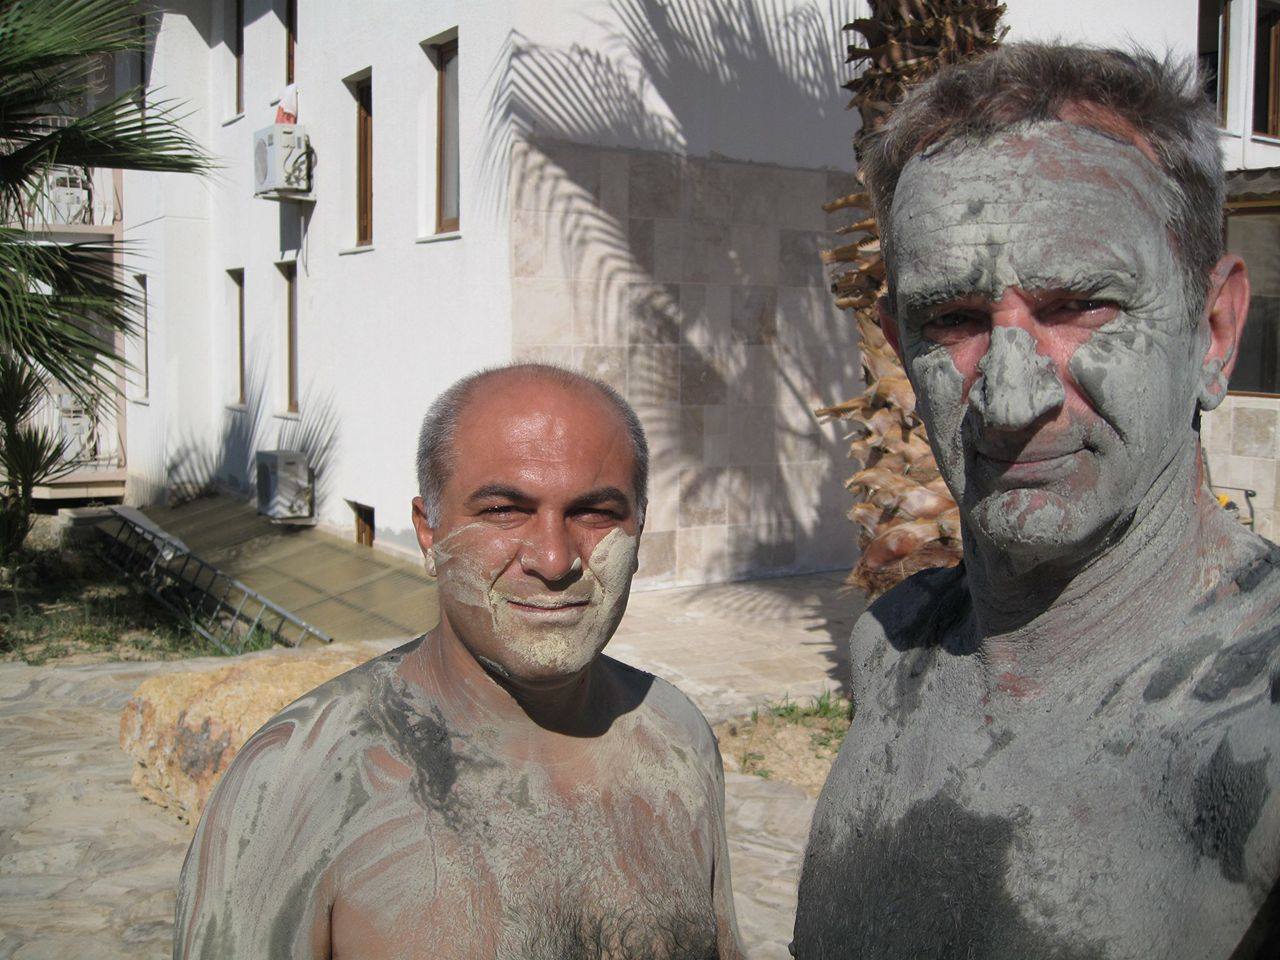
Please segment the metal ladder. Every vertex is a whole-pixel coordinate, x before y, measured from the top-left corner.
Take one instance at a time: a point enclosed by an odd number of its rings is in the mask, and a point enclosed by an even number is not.
[[[121,573],[138,579],[153,597],[183,620],[226,655],[243,653],[246,643],[265,632],[276,643],[296,647],[309,637],[323,643],[331,643],[333,638],[192,553],[180,542],[117,512],[97,527],[102,539],[103,557]]]

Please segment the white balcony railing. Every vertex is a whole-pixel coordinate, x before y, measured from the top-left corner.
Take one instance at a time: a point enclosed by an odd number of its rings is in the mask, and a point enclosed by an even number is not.
[[[55,386],[41,401],[31,418],[32,426],[49,430],[68,444],[64,462],[75,465],[77,469],[111,469],[124,466],[123,449],[117,426],[117,414],[114,402],[104,401],[91,405],[86,405],[69,392],[63,392]]]
[[[50,173],[45,190],[33,199],[24,211],[25,227],[35,230],[64,228],[73,230],[83,226],[112,226],[117,219],[120,206],[113,171],[106,168],[79,168],[57,167]]]

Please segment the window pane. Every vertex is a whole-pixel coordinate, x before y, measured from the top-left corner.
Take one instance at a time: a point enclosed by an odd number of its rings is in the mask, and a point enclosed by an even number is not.
[[[1253,128],[1256,133],[1280,135],[1280,0],[1257,0],[1255,39],[1255,56]]]
[[[456,227],[459,216],[459,194],[458,83],[457,54],[456,49],[444,59],[441,71],[442,87],[440,129],[440,211],[439,218],[442,224],[450,222]]]
[[[1230,387],[1234,391],[1280,393],[1280,212],[1263,214],[1235,215],[1228,218],[1227,247],[1244,259],[1249,272],[1252,294],[1247,321]]]

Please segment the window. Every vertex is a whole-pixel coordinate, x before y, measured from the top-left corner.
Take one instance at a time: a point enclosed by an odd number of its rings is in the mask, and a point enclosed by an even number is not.
[[[436,232],[441,233],[459,230],[460,224],[459,167],[458,64],[458,43],[454,40],[435,46],[438,81],[437,114],[437,149]]]
[[[1255,43],[1253,129],[1258,134],[1280,136],[1280,0],[1257,0]]]
[[[357,544],[373,547],[375,533],[374,512],[373,507],[352,501],[348,501],[353,511],[355,522],[355,537]]]
[[[246,344],[244,274],[243,269],[235,269],[227,271],[232,284],[232,301],[236,340],[237,369],[236,378],[236,403],[242,405],[246,404]]]
[[[1280,255],[1280,205],[1272,208],[1230,214],[1227,219],[1227,249],[1245,259],[1249,272],[1252,289],[1248,318],[1238,352],[1238,359],[1230,381],[1230,392],[1280,394]]]
[[[137,76],[135,97],[145,124],[147,72],[147,42],[148,38],[147,19],[145,14],[139,16],[137,22]]]
[[[297,24],[297,0],[285,0],[284,14],[286,37],[285,62],[285,84],[294,84],[295,78],[296,40]]]
[[[1206,95],[1217,108],[1220,127],[1227,126],[1227,91],[1229,79],[1229,42],[1232,0],[1199,0],[1198,52],[1201,74],[1206,80]]]
[[[232,0],[234,7],[234,21],[232,27],[232,50],[234,58],[234,77],[235,83],[234,92],[235,114],[242,114],[244,109],[244,0]]]
[[[138,364],[138,372],[140,388],[140,395],[138,399],[147,400],[149,396],[149,304],[146,275],[139,274],[134,277],[138,290],[137,294],[138,312],[138,334],[140,342],[140,352]]]
[[[356,241],[357,245],[371,245],[373,236],[372,215],[373,187],[372,180],[373,142],[372,78],[368,77],[356,82],[353,89],[357,108],[356,127]]]
[[[284,280],[285,312],[285,368],[287,412],[296,414],[299,410],[298,387],[298,328],[296,282],[296,263],[289,262],[278,265]]]

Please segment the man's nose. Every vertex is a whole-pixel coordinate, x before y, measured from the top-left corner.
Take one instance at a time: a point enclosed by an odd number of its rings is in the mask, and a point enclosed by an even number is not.
[[[534,575],[547,582],[560,581],[581,571],[582,563],[576,545],[562,522],[556,518],[548,517],[533,526],[524,540],[519,557],[520,566],[525,573]]]
[[[1065,402],[1065,392],[1052,359],[1037,352],[1036,341],[1032,334],[1020,324],[1005,325],[998,322],[993,322],[988,349],[978,364],[978,375],[969,392],[969,402],[987,426],[1010,430],[1024,429]]]

